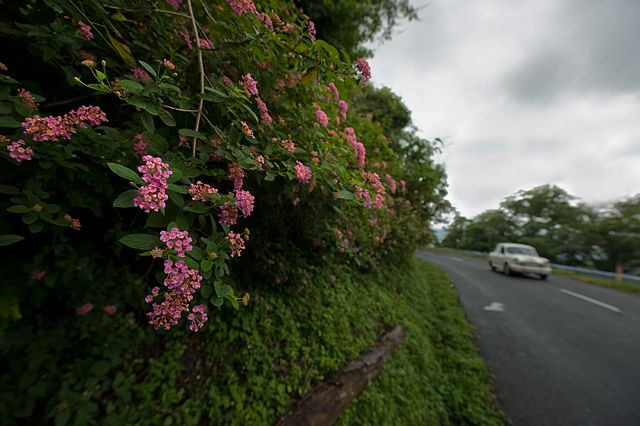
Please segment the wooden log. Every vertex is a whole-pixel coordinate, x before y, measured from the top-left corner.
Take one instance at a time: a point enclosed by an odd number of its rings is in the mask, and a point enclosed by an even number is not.
[[[340,415],[366,386],[370,380],[376,377],[381,370],[384,363],[395,349],[402,343],[405,337],[404,327],[396,326],[386,334],[370,348],[364,351],[361,355],[338,372],[330,376],[301,400],[284,416],[279,419],[277,426],[326,426],[333,425]]]

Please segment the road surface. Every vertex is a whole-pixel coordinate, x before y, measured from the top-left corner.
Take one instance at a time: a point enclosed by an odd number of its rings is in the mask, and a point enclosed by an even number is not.
[[[477,329],[478,345],[494,376],[499,401],[515,426],[538,425],[570,425],[640,426],[640,297],[551,275],[546,282],[531,276],[510,277],[489,270],[486,261],[447,253],[417,252],[418,257],[431,261],[443,269],[457,289],[467,316]]]

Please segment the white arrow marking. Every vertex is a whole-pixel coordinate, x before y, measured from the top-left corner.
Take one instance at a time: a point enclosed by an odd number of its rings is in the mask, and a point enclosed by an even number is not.
[[[584,300],[615,312],[621,313],[621,310],[618,308],[600,301],[591,298],[578,293],[563,289],[559,289],[560,291],[564,293],[580,299]]]
[[[493,302],[489,305],[484,307],[484,310],[489,311],[494,311],[499,312],[504,311],[504,305],[500,303],[496,302]]]

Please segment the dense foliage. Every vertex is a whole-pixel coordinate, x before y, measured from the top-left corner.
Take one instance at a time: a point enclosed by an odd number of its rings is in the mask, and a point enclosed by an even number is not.
[[[225,363],[217,347],[241,349],[228,329],[238,327],[256,337],[260,328],[241,311],[262,293],[259,309],[266,309],[273,294],[302,293],[337,270],[366,272],[405,262],[415,248],[429,239],[428,222],[446,208],[444,171],[431,159],[438,146],[416,137],[409,120],[375,121],[380,112],[364,100],[377,91],[365,85],[371,73],[367,62],[316,38],[314,22],[293,4],[280,0],[265,1],[256,6],[250,0],[77,2],[64,0],[31,1],[24,3],[1,1],[0,40],[3,46],[0,59],[1,225],[0,350],[4,368],[0,384],[4,418],[21,418],[36,422],[55,417],[60,424],[106,415],[112,422],[151,422],[182,406],[178,424],[237,413],[235,379],[245,384],[252,379],[245,366]],[[207,412],[191,407],[187,395],[217,368],[228,368],[234,380],[208,383],[207,392],[222,396]],[[298,390],[270,384],[255,384],[261,392],[277,392],[280,410]],[[279,360],[292,368],[302,355],[297,352]],[[255,414],[255,419],[272,419],[273,409]],[[306,385],[321,372],[304,370]],[[247,361],[255,354],[245,347]],[[180,366],[165,361],[180,358]]]
[[[619,265],[628,271],[637,271],[640,265],[640,196],[632,197],[606,205],[588,205],[557,186],[545,185],[518,193],[505,199],[498,209],[486,211],[471,219],[458,216],[454,219],[442,244],[447,247],[488,252],[499,242],[512,241],[533,245],[545,256],[558,263],[591,267],[612,271]]]

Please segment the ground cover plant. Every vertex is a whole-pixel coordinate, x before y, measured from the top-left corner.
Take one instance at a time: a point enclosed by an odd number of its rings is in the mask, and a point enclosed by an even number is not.
[[[345,313],[324,311],[331,298],[344,298],[340,311],[369,290],[351,283],[373,278],[391,265],[404,264],[415,248],[430,239],[427,223],[447,207],[444,172],[432,159],[438,145],[416,137],[407,111],[393,95],[367,86],[371,71],[366,60],[316,38],[314,21],[293,3],[285,1],[99,1],[35,0],[21,3],[0,1],[0,145],[0,253],[2,257],[0,295],[0,337],[2,417],[17,422],[71,424],[101,423],[188,424],[211,421],[242,424],[271,422],[295,397],[374,340],[383,323],[354,324]],[[272,328],[291,326],[293,317],[300,323],[282,334],[272,335]],[[354,341],[348,341],[346,323],[353,329]],[[277,312],[273,318],[251,314]],[[304,318],[295,307],[306,306]]]

